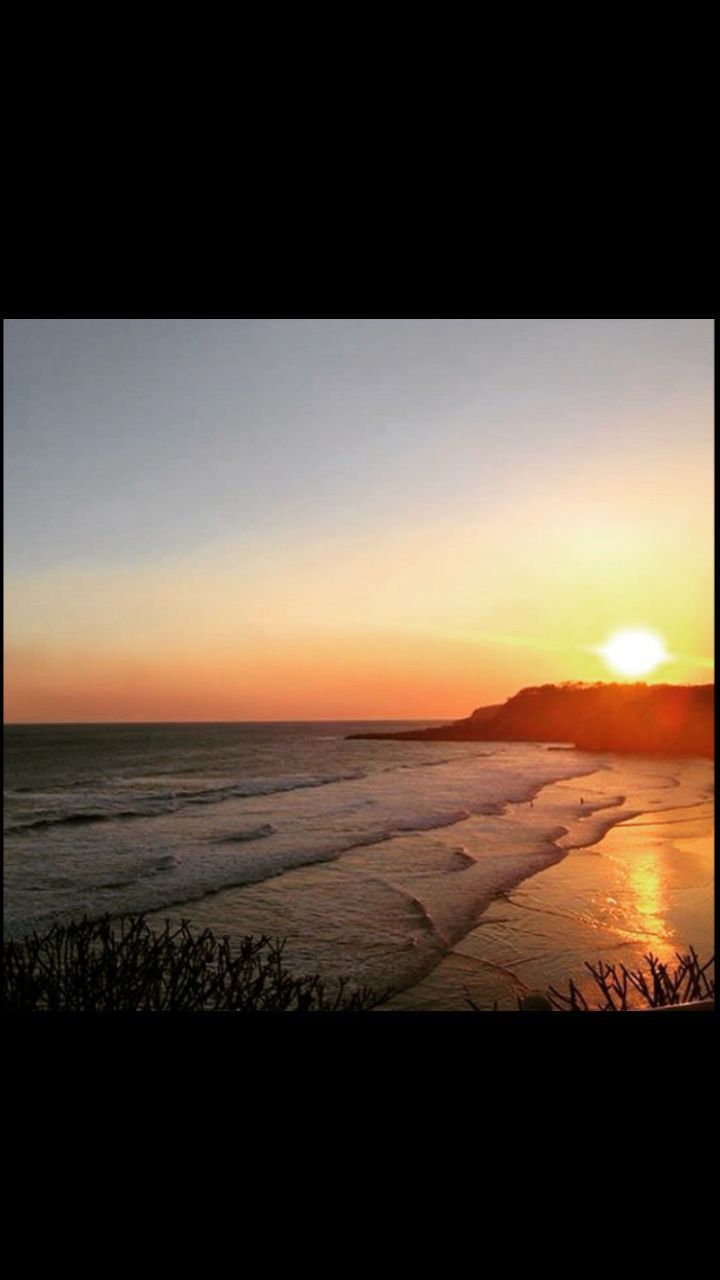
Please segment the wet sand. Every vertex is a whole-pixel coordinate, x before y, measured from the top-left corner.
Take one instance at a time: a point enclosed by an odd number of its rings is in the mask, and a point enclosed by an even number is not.
[[[522,762],[525,799],[475,806],[475,813],[464,810],[446,781],[442,796],[450,822],[428,828],[399,826],[383,839],[355,844],[333,859],[296,867],[174,907],[171,914],[237,942],[248,934],[285,939],[284,958],[291,973],[317,974],[331,985],[344,977],[353,985],[398,993],[382,1009],[469,1012],[471,999],[479,1008],[516,1010],[518,996],[553,986],[564,992],[571,977],[580,986],[592,988],[584,962],[621,962],[636,968],[650,950],[665,961],[692,945],[705,962],[713,952],[713,767],[708,761],[618,756],[577,757],[572,774],[531,788],[527,772],[531,764],[542,773],[544,752],[536,753]],[[462,785],[493,786],[492,760],[469,761]],[[403,794],[396,776],[392,771],[380,776],[388,800]],[[345,806],[375,802],[348,783]],[[328,818],[313,808],[312,821],[323,832]],[[423,774],[415,783],[422,800],[430,785]],[[340,807],[341,825],[356,809]],[[168,912],[147,916],[163,925]],[[283,805],[306,806],[303,795]]]
[[[595,990],[583,963],[601,960],[637,968],[649,952],[668,962],[692,946],[704,962],[714,953],[713,897],[714,893],[714,807],[711,802],[657,813],[644,813],[612,828],[598,843],[570,851],[563,860],[526,880],[488,907],[480,922],[421,983],[399,994],[386,1008],[398,1010],[467,1010],[469,998],[482,1009],[516,1009],[518,996],[552,986],[566,992],[570,976],[590,999]]]

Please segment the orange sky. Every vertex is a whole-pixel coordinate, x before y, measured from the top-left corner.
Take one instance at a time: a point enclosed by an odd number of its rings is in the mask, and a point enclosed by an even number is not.
[[[641,494],[630,467],[621,478],[611,465],[599,480],[605,496],[594,494],[581,470],[562,476],[563,502],[525,491],[494,514],[448,515],[414,528],[391,529],[334,543],[317,540],[290,547],[282,538],[252,545],[230,542],[179,560],[162,559],[139,566],[69,567],[7,579],[6,719],[10,721],[458,718],[478,705],[503,700],[527,683],[617,678],[595,651],[618,627],[646,626],[662,635],[672,659],[647,679],[700,683],[712,680],[712,554],[708,531],[710,493],[707,478],[670,469]],[[683,518],[667,520],[671,500]]]
[[[177,325],[301,326],[271,332],[241,380],[236,366],[256,330],[195,329],[181,368],[212,370],[185,421],[186,384],[170,412],[163,399],[180,356],[171,344],[153,346],[161,321],[21,321],[12,367],[23,373],[10,399],[10,551],[6,560],[5,720],[15,722],[458,718],[537,682],[616,679],[596,651],[615,630],[643,626],[661,635],[672,658],[647,679],[705,684],[713,679],[713,455],[706,321],[186,321]],[[51,343],[71,341],[74,361],[95,343],[86,382],[77,382],[76,364],[59,362],[42,399]],[[141,373],[162,390],[142,432]],[[255,420],[242,418],[254,376],[254,410],[266,424],[249,445]],[[149,325],[136,344],[136,330],[94,330],[92,326]],[[89,403],[97,368],[104,369],[103,395]],[[102,437],[107,406],[113,407],[112,431]],[[271,393],[278,427],[267,426]],[[184,327],[170,334],[177,345],[189,335]],[[37,331],[22,326],[90,326]]]

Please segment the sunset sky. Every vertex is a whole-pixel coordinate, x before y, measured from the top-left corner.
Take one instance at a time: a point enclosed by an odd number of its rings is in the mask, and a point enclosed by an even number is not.
[[[5,321],[5,464],[5,720],[12,722],[458,718],[482,704],[504,700],[524,685],[553,681],[615,679],[598,649],[620,628],[645,627],[661,637],[670,656],[648,679],[705,684],[713,679],[713,320],[706,319],[18,319]]]

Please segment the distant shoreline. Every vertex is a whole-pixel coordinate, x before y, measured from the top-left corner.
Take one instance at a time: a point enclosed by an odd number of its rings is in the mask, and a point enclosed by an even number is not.
[[[630,794],[612,819],[598,825],[589,839],[559,835],[554,841],[559,856],[547,865],[532,871],[507,892],[500,893],[488,905],[475,925],[422,980],[398,992],[381,1012],[468,1009],[468,994],[485,1009],[498,1000],[501,1008],[514,1008],[516,999],[554,984],[566,989],[570,977],[592,997],[594,993],[584,964],[600,959],[640,967],[648,951],[671,964],[677,953],[693,945],[705,959],[714,952],[712,910],[708,915],[703,885],[690,884],[701,868],[712,886],[713,859],[714,801],[708,800],[666,809],[626,809]],[[660,869],[665,898],[662,920],[664,936],[653,935],[656,927],[643,886],[634,922],[631,908],[633,876],[637,885],[652,884]],[[569,787],[582,790],[583,778],[544,785],[535,800]],[[671,841],[683,845],[687,855],[681,859],[669,852]],[[612,905],[618,882],[624,888],[623,901]],[[583,910],[569,913],[569,902],[583,902]],[[626,928],[631,922],[640,927],[632,938]],[[626,910],[629,920],[615,914]]]
[[[521,690],[500,707],[481,707],[465,719],[437,728],[386,733],[352,734],[351,738],[412,741],[519,742],[542,744],[571,744],[579,751],[675,757],[714,758],[714,685],[686,686],[637,684],[628,685],[584,684],[545,685]]]

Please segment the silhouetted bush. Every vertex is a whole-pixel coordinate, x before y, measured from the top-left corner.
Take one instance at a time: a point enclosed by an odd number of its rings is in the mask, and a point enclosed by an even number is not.
[[[292,976],[283,964],[283,945],[268,938],[244,938],[234,951],[227,936],[219,939],[209,930],[194,935],[187,921],[174,928],[168,921],[162,931],[153,930],[143,917],[107,918],[53,927],[47,933],[4,943],[4,1008],[9,1011],[92,1012],[195,1012],[366,1011],[384,1002],[391,993],[349,988],[347,980],[338,981],[332,990],[317,976]]]
[[[555,1009],[566,1011],[625,1011],[640,1007],[661,1008],[715,999],[714,955],[705,965],[701,965],[696,953],[692,947],[687,955],[676,954],[677,966],[670,968],[651,953],[644,957],[645,967],[634,971],[628,970],[625,965],[617,966],[600,962],[596,965],[585,964],[602,999],[591,1006],[585,995],[570,981],[567,995],[549,987],[549,998]]]
[[[596,965],[585,964],[601,1000],[593,1004],[571,979],[566,995],[550,987],[546,995],[538,992],[523,1000],[518,1000],[518,1009],[573,1012],[602,1011],[611,1012],[667,1008],[715,1000],[714,956],[703,966],[691,947],[687,955],[676,954],[677,966],[670,968],[651,953],[644,957],[645,967],[634,971],[601,962]],[[468,1004],[474,1012],[484,1012],[468,995]],[[498,1012],[498,1003],[494,1002],[493,1012]]]

